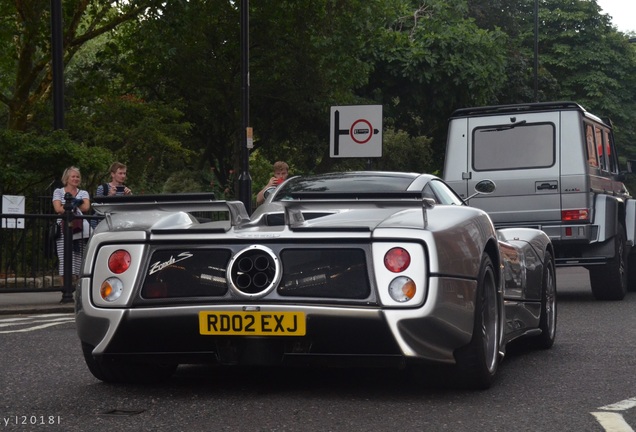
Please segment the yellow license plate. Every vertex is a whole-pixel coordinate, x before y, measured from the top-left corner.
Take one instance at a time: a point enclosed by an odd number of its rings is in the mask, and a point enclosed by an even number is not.
[[[306,334],[306,323],[305,314],[301,312],[215,312],[203,311],[199,313],[199,324],[200,334],[205,335],[227,335],[258,336],[302,336]]]

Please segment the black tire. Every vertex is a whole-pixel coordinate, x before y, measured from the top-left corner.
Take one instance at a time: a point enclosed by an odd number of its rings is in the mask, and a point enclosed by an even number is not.
[[[556,337],[557,317],[557,303],[556,298],[557,294],[556,281],[555,262],[551,253],[547,251],[545,257],[542,285],[541,312],[539,326],[541,330],[541,334],[532,338],[532,345],[541,349],[547,349],[553,346]]]
[[[457,367],[462,381],[467,387],[475,389],[486,389],[491,386],[498,368],[499,360],[499,347],[501,327],[500,320],[500,309],[496,278],[493,264],[489,256],[485,255],[482,259],[478,280],[475,308],[474,326],[472,338],[470,343],[456,352]]]
[[[105,382],[110,383],[143,384],[150,384],[163,381],[171,377],[177,368],[178,364],[166,364],[144,363],[133,362],[124,360],[116,360],[96,358],[92,354],[94,347],[86,343],[82,343],[82,349],[85,361],[91,373],[98,379]]]
[[[602,266],[589,266],[590,283],[594,297],[598,300],[621,300],[625,297],[627,290],[627,259],[626,236],[624,226],[619,223],[617,232],[614,241],[614,257]]]

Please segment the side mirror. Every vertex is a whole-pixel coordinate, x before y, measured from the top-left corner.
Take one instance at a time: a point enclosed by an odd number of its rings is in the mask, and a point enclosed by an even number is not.
[[[496,188],[496,184],[492,180],[486,179],[478,182],[475,186],[475,193],[469,196],[463,200],[465,204],[468,204],[469,200],[474,197],[481,194],[490,194],[494,192]]]
[[[496,185],[492,180],[486,179],[478,182],[475,186],[475,191],[480,194],[490,194],[494,192],[496,188]]]

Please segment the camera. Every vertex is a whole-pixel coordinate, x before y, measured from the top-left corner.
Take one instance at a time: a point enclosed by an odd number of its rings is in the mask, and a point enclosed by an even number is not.
[[[117,186],[116,188],[116,192],[119,194],[123,194],[124,192],[125,187],[123,186]]]

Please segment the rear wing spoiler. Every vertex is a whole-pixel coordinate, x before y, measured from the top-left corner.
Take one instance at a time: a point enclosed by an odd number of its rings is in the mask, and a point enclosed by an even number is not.
[[[239,201],[216,201],[213,193],[192,193],[188,194],[171,194],[95,197],[91,203],[96,213],[106,216],[114,213],[156,211],[177,212],[175,211],[192,212],[198,211],[229,212],[231,225],[236,226],[250,220],[249,216],[243,203]]]
[[[427,215],[426,210],[431,208],[436,204],[433,199],[423,197],[421,191],[411,192],[391,192],[339,193],[307,192],[291,194],[292,200],[276,201],[284,207],[285,224],[293,229],[301,227],[305,221],[302,212],[314,208],[345,209],[359,207],[372,207],[385,208],[390,207],[413,208],[422,208],[424,228],[427,226]]]
[[[426,210],[431,208],[436,204],[433,199],[423,197],[420,191],[413,192],[385,192],[351,193],[310,192],[292,193],[289,200],[275,201],[284,208],[285,224],[291,228],[300,228],[304,223],[303,211],[317,208],[332,209],[343,209],[359,207],[374,207],[385,208],[390,207],[413,208],[422,208],[424,225],[428,225]],[[243,203],[239,201],[216,201],[214,195],[210,193],[196,193],[194,194],[172,194],[129,196],[95,197],[92,204],[96,213],[106,216],[116,213],[154,211],[176,212],[215,211],[229,213],[231,225],[235,227],[250,223],[250,218]]]

